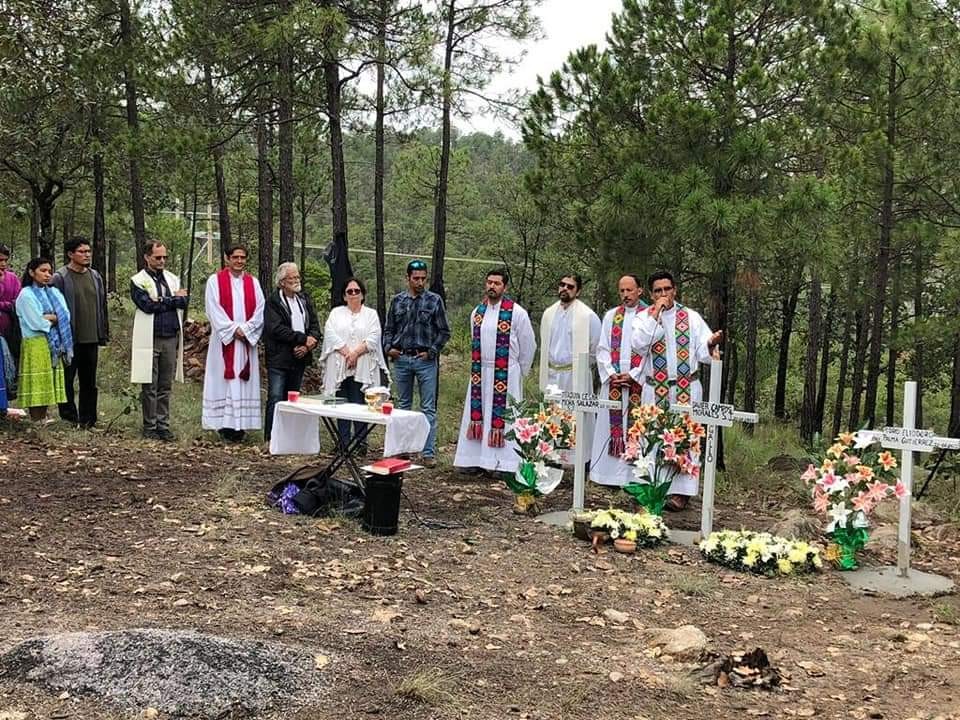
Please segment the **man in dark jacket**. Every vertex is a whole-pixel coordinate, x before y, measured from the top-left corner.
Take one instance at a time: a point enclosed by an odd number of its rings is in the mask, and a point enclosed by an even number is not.
[[[84,237],[75,237],[65,243],[65,249],[69,262],[54,273],[52,283],[65,297],[69,310],[74,342],[74,353],[72,363],[65,368],[66,402],[59,405],[59,415],[65,421],[85,427],[93,427],[97,420],[97,407],[98,391],[96,380],[99,347],[108,344],[109,332],[105,284],[99,273],[91,267],[91,245]],[[79,394],[75,403],[74,382],[79,378]]]
[[[274,409],[277,402],[285,399],[289,391],[300,391],[305,370],[311,361],[311,351],[318,346],[321,336],[321,326],[312,302],[307,294],[302,292],[301,277],[296,263],[288,262],[280,265],[277,271],[277,288],[266,301],[263,337],[265,341],[268,388],[264,437],[269,442],[273,423]]]

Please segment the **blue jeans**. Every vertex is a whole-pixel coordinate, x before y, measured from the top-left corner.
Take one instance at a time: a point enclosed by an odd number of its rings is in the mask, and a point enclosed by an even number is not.
[[[438,360],[423,360],[413,356],[402,355],[395,360],[393,376],[398,390],[398,409],[412,410],[414,379],[419,386],[420,409],[428,420],[430,429],[423,451],[424,458],[434,458],[436,453],[436,408],[438,377]]]
[[[268,391],[264,429],[264,439],[269,441],[271,434],[274,416],[274,409],[277,402],[286,400],[288,391],[300,391],[305,369],[305,365],[288,370],[276,368],[268,368]]]
[[[363,405],[365,402],[365,396],[361,384],[356,381],[353,377],[348,377],[344,379],[336,393],[338,397],[344,398],[351,403],[357,403]],[[363,433],[366,429],[367,423],[345,420],[337,420],[339,434],[344,448],[350,441],[353,433]],[[366,442],[364,442],[361,448],[366,448]]]

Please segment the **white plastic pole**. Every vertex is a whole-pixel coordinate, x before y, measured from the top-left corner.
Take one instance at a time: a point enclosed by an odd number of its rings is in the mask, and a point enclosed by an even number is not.
[[[712,531],[713,523],[717,449],[718,445],[719,425],[707,425],[706,454],[703,475],[703,488],[701,526],[700,531],[702,540],[708,537]],[[722,360],[711,359],[709,399],[710,403],[719,403],[721,399]]]
[[[898,556],[897,561],[898,575],[905,578],[909,576],[911,545],[911,519],[913,450],[903,449],[901,460],[901,479],[906,491],[900,501],[898,535]],[[904,386],[903,415],[903,428],[908,429],[915,429],[916,423],[915,413],[916,409],[917,385],[916,381],[907,381]]]
[[[579,408],[576,413],[576,436],[574,470],[573,511],[583,511],[585,502],[585,464],[589,458],[586,457],[586,447],[593,429],[586,426],[588,414]],[[577,392],[588,393],[592,391],[590,358],[588,353],[581,353],[578,360],[579,376],[574,378],[574,386]]]

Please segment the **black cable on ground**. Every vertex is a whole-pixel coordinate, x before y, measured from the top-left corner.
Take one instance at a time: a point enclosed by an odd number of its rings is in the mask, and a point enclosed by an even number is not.
[[[421,518],[414,505],[404,490],[401,487],[401,494],[415,518],[418,524],[428,529],[441,530],[466,528],[465,523],[454,521],[446,521],[434,519],[425,519]]]

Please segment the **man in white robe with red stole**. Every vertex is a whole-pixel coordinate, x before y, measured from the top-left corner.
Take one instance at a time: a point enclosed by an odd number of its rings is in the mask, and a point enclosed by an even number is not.
[[[702,399],[702,388],[699,378],[699,364],[709,364],[712,357],[720,358],[718,345],[722,339],[722,331],[712,332],[699,313],[676,302],[676,287],[672,274],[666,271],[652,273],[648,281],[652,303],[646,311],[639,313],[634,322],[631,346],[644,356],[644,386],[642,399],[644,404],[656,404],[666,410],[673,403],[685,405]],[[672,483],[666,509],[673,511],[684,510],[690,497],[698,493],[699,466],[694,474],[679,473]]]
[[[247,252],[242,245],[230,247],[226,255],[227,267],[209,278],[206,285],[205,300],[206,313],[211,326],[211,334],[206,361],[203,396],[202,427],[218,431],[223,439],[233,442],[242,441],[246,430],[261,428],[260,374],[257,347],[262,331],[265,301],[259,283],[245,271]]]
[[[640,404],[644,379],[643,356],[631,347],[634,320],[647,306],[640,298],[643,288],[637,275],[625,275],[618,281],[618,292],[622,304],[611,309],[604,315],[600,339],[597,350],[597,369],[602,385],[599,397],[620,402],[620,409],[601,410],[597,415],[589,479],[600,484],[621,487],[635,480],[633,463],[623,460],[627,430],[632,423],[630,410]]]
[[[504,294],[508,283],[507,270],[492,270],[486,275],[484,301],[471,312],[471,372],[453,466],[472,472],[515,472],[520,463],[515,443],[506,439],[507,428],[504,416],[508,395],[519,399],[523,398],[523,379],[530,371],[536,351],[536,339],[527,311]]]

